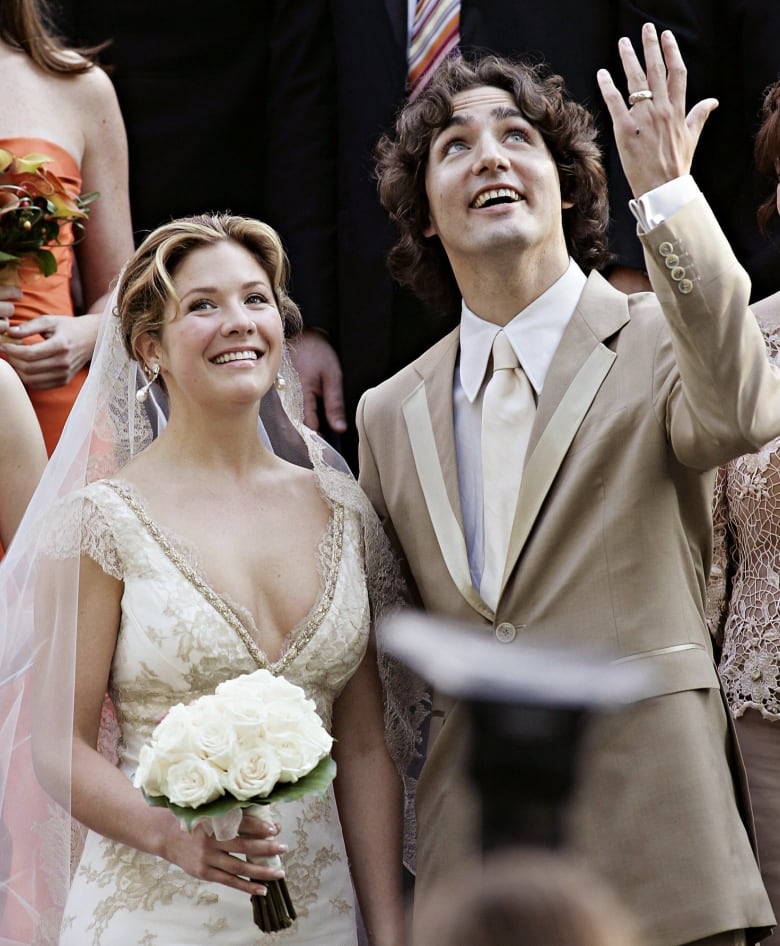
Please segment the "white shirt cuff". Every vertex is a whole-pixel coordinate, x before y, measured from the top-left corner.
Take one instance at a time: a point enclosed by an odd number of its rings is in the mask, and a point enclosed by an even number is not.
[[[629,208],[637,221],[641,232],[646,233],[662,223],[697,197],[700,191],[692,176],[688,174],[669,181],[629,201]]]

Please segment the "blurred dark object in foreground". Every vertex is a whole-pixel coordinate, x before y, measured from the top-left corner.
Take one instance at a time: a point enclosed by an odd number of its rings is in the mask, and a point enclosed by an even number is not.
[[[481,629],[466,628],[420,613],[405,613],[386,623],[383,632],[387,648],[437,689],[467,703],[472,732],[469,770],[481,798],[483,851],[519,845],[554,847],[563,845],[566,809],[576,783],[579,745],[590,720],[596,713],[613,712],[650,694],[651,674],[639,662],[621,663],[602,653],[576,652],[532,639],[503,647]]]
[[[575,786],[580,737],[588,718],[588,710],[556,706],[545,707],[518,703],[471,700],[470,711],[473,733],[470,773],[480,793],[482,816],[481,836],[483,851],[492,851],[505,846],[530,845],[554,848],[563,845],[565,808]]]

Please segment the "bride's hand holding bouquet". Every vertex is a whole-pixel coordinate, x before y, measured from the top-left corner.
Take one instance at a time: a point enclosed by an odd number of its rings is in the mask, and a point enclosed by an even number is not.
[[[278,842],[278,827],[262,814],[258,816],[248,814],[246,809],[237,834],[232,838],[220,841],[204,824],[197,825],[190,831],[182,829],[182,825],[174,821],[172,826],[157,826],[155,841],[149,848],[152,852],[180,868],[192,877],[211,883],[223,885],[246,894],[251,898],[267,897],[269,882],[284,879],[284,871],[281,865],[274,867],[268,865],[286,852],[287,846]]]
[[[295,915],[277,855],[286,849],[274,841],[257,842],[258,835],[270,836],[276,829],[243,821],[245,814],[265,822],[262,806],[325,791],[335,775],[335,764],[329,754],[333,742],[303,689],[263,669],[219,684],[214,694],[203,696],[188,704],[176,704],[156,727],[150,742],[142,748],[134,781],[150,805],[167,807],[176,815],[182,827],[191,833],[199,824],[215,841],[203,839],[195,849],[189,844],[186,857],[202,862],[188,865],[187,870],[208,879],[220,879],[209,872],[220,872],[220,864],[234,876],[234,854],[245,854],[250,861],[272,869],[263,872],[267,895],[252,895],[254,922],[266,932],[289,927]],[[243,875],[258,877],[246,866]],[[261,847],[265,855],[255,853]]]

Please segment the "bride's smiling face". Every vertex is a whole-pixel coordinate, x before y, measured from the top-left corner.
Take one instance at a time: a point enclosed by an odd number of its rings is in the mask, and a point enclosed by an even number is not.
[[[174,272],[173,281],[179,301],[169,299],[165,311],[165,321],[158,338],[147,334],[142,344],[146,365],[157,361],[173,404],[179,399],[215,404],[225,400],[236,404],[259,399],[275,381],[280,366],[283,343],[283,330],[270,279],[261,263],[244,247],[229,239],[191,250]]]

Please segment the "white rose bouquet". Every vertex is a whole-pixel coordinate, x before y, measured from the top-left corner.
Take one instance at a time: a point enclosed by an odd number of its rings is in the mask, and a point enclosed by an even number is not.
[[[236,837],[244,808],[296,799],[310,793],[323,793],[335,776],[336,764],[330,756],[332,737],[327,733],[313,703],[300,687],[263,669],[219,684],[214,694],[203,696],[188,704],[176,704],[155,728],[150,742],[142,748],[134,781],[150,805],[169,808],[188,831],[203,821],[219,840]],[[254,921],[260,929],[269,932],[289,928],[296,915],[284,880],[266,881],[267,896],[252,896]],[[277,867],[278,857],[261,861]]]

